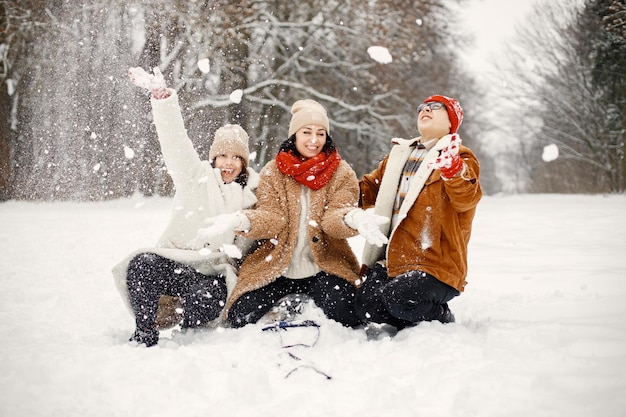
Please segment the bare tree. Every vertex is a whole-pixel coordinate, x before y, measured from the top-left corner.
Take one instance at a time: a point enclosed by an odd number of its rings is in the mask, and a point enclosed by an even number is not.
[[[196,137],[211,132],[224,122],[239,122],[250,131],[255,139],[256,164],[260,166],[269,160],[284,137],[291,102],[304,97],[314,98],[326,106],[332,119],[333,131],[357,172],[365,172],[388,149],[390,137],[415,134],[414,105],[428,95],[450,89],[455,70],[453,54],[445,52],[449,39],[442,35],[450,18],[442,15],[443,7],[437,2],[421,2],[409,10],[393,1],[362,2],[354,1],[310,0],[296,3],[256,1],[216,2],[207,11],[211,18],[201,18],[202,14],[179,11],[177,17],[186,28],[171,46],[185,44],[181,50],[191,49],[191,54],[164,63],[172,71],[178,71],[175,78],[190,107],[190,128]],[[385,45],[394,56],[394,62],[386,65],[376,62],[366,52],[371,45]],[[204,55],[211,60],[211,73],[198,73],[194,60]],[[242,89],[242,101],[234,104],[229,95],[236,89]],[[163,51],[166,56],[172,56],[171,51]]]
[[[285,137],[291,103],[300,98],[315,98],[328,108],[333,135],[343,155],[359,174],[370,170],[389,148],[391,136],[415,136],[415,105],[429,94],[440,93],[459,97],[458,91],[470,96],[470,84],[455,65],[453,20],[440,0],[416,1],[411,8],[397,0],[306,0],[298,2],[243,0],[236,2],[222,0],[193,2],[186,1],[92,0],[81,8],[64,1],[45,2],[41,9],[45,18],[42,34],[28,43],[30,61],[19,68],[24,75],[17,88],[22,96],[16,118],[20,125],[15,134],[11,165],[12,198],[93,200],[127,196],[133,193],[170,195],[173,190],[160,155],[146,94],[129,85],[126,73],[129,66],[159,67],[180,96],[187,128],[198,152],[206,159],[214,130],[226,122],[242,124],[250,134],[255,157],[253,165],[261,166],[271,159]],[[369,46],[385,46],[394,57],[391,63],[382,63],[368,55]],[[199,66],[207,58],[211,65]]]
[[[624,191],[626,174],[626,33],[626,3],[622,0],[595,0],[588,3],[586,8],[588,12],[581,16],[581,25],[593,27],[599,24],[599,29],[594,39],[597,50],[593,72],[593,84],[604,93],[602,99],[607,110],[605,128],[602,133],[604,140],[614,150],[610,152],[611,166],[616,167],[610,171],[612,189],[616,191]]]
[[[130,32],[130,21],[124,9],[105,1],[78,8],[65,2],[49,4],[45,11],[49,19],[44,36],[32,45],[31,63],[28,68],[28,79],[24,86],[24,95],[19,115],[22,126],[16,146],[15,198],[94,200],[132,193],[136,187],[133,175],[117,175],[134,171],[134,162],[130,150],[136,147],[133,141],[137,138],[132,111],[134,102],[126,87],[120,83],[129,64],[130,36],[119,38],[118,33]]]
[[[47,17],[44,12],[44,2],[39,0],[1,0],[0,5],[0,85],[4,86],[0,90],[0,201],[11,197],[13,170],[12,155],[16,154],[14,144],[18,139],[18,119],[17,115],[23,91],[20,87],[28,77],[28,66],[33,64],[29,53],[35,40],[43,33],[46,23]]]
[[[533,23],[519,29],[519,47],[513,50],[511,61],[515,64],[514,68],[500,69],[508,76],[504,99],[515,105],[515,111],[509,114],[508,125],[514,127],[516,135],[519,139],[518,162],[509,159],[509,165],[520,164],[525,167],[529,182],[526,190],[533,192],[621,192],[623,188],[623,130],[619,135],[609,122],[621,113],[617,118],[623,127],[623,104],[620,109],[608,96],[612,89],[598,82],[594,75],[603,33],[600,19],[580,3],[576,8],[569,3],[544,1],[535,4],[535,10],[528,20]],[[544,147],[550,144],[558,145],[559,158],[542,158]]]

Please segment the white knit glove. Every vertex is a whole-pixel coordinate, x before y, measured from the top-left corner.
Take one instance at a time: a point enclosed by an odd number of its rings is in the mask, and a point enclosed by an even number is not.
[[[149,90],[155,99],[161,99],[169,97],[169,93],[167,90],[167,86],[163,76],[159,68],[155,67],[153,70],[154,75],[148,73],[140,67],[137,67],[128,69],[128,73],[131,83],[139,87]]]
[[[199,229],[197,233],[199,238],[212,238],[212,237],[231,233],[239,227],[242,223],[241,219],[237,213],[228,213],[222,214],[213,217],[207,218],[204,221],[209,227]]]
[[[352,210],[345,215],[344,220],[348,226],[358,231],[360,235],[364,237],[368,243],[380,247],[388,242],[388,238],[380,230],[379,226],[384,225],[390,221],[387,217],[375,214],[373,208],[365,210],[358,208]]]
[[[210,252],[221,251],[233,258],[241,258],[241,251],[234,245],[235,239],[235,230],[247,223],[247,218],[243,214],[239,215],[236,213],[230,213],[208,218],[204,220],[208,227],[198,229],[196,236],[190,243],[190,247],[204,251],[209,250]],[[233,251],[237,251],[236,255]]]

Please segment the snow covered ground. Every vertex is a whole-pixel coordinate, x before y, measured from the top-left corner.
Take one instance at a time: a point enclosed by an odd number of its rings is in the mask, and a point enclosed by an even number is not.
[[[314,348],[300,350],[299,355],[333,377],[330,381],[312,370],[302,369],[284,377],[298,363],[280,352],[278,334],[260,331],[260,324],[240,329],[218,329],[171,335],[154,348],[135,347],[125,342],[133,330],[133,322],[116,291],[109,269],[130,250],[154,244],[169,217],[170,199],[138,198],[101,203],[0,203],[0,257],[2,264],[0,303],[0,393],[0,415],[5,416],[254,416],[396,416],[520,416],[614,417],[626,415],[626,196],[519,195],[485,197],[479,206],[470,251],[470,283],[465,293],[450,303],[458,322],[450,325],[429,322],[399,333],[396,337],[368,342],[363,330],[351,331],[324,319],[320,339]],[[319,312],[310,308],[305,315],[316,317]],[[353,239],[355,249],[363,242]]]

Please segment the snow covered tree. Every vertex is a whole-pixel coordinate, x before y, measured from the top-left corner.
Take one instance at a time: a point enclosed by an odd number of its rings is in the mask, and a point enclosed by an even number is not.
[[[13,145],[17,139],[19,129],[17,115],[21,97],[26,93],[20,86],[26,83],[28,66],[36,64],[30,58],[34,41],[43,33],[46,19],[44,2],[40,0],[1,0],[0,5],[0,85],[4,86],[0,90],[0,201],[11,197],[11,180],[13,172],[11,156],[15,154]]]
[[[23,97],[16,116],[20,122],[12,161],[13,198],[94,200],[127,196],[133,193],[172,195],[172,186],[160,156],[147,97],[129,85],[126,72],[130,66],[160,67],[170,85],[179,92],[188,133],[201,157],[206,158],[214,131],[224,123],[239,123],[250,133],[254,158],[251,165],[260,167],[273,157],[278,146],[285,138],[291,103],[300,98],[315,98],[328,108],[333,138],[359,175],[372,169],[389,147],[391,136],[415,136],[415,105],[426,96],[439,92],[460,98],[458,92],[471,95],[471,85],[456,66],[454,20],[440,0],[417,1],[410,7],[396,0],[357,1],[353,0],[306,0],[298,2],[247,0],[235,1],[152,1],[91,0],[79,8],[67,1],[46,2],[43,35],[31,40],[31,61],[20,68],[28,74],[28,81],[17,86]],[[368,53],[369,46],[382,46],[392,54],[390,63]]]
[[[122,8],[114,8],[114,3],[101,1],[79,8],[65,1],[46,3],[45,13],[49,17],[44,24],[45,30],[38,39],[30,44],[30,61],[20,70],[24,72],[21,103],[18,110],[19,133],[14,143],[15,157],[13,161],[13,197],[31,199],[66,199],[89,200],[107,198],[130,192],[136,188],[129,176],[119,174],[131,171],[134,164],[130,150],[136,147],[134,142],[139,136],[135,131],[133,120],[135,116],[127,110],[135,107],[124,78],[129,63],[130,36],[119,38],[119,33],[130,32],[131,18]]]
[[[527,190],[533,192],[622,192],[624,188],[624,124],[625,116],[624,63],[624,38],[610,34],[603,27],[603,20],[612,21],[615,13],[608,8],[596,8],[603,1],[589,0],[574,7],[568,3],[540,2],[535,5],[535,10],[530,19],[534,24],[520,29],[521,47],[513,52],[514,69],[508,71],[507,86],[505,99],[515,104],[515,112],[509,116],[520,140],[520,151],[518,155],[526,168],[529,181]],[[557,145],[559,152],[557,159],[543,155],[544,146]]]
[[[357,1],[310,0],[296,3],[257,1],[207,2],[203,12],[180,11],[177,15],[185,29],[173,45],[184,44],[180,51],[190,51],[185,58],[167,61],[165,71],[179,71],[175,77],[189,107],[190,129],[194,136],[210,134],[223,122],[240,122],[255,140],[256,165],[261,166],[271,158],[284,137],[291,102],[304,97],[314,98],[325,105],[333,122],[333,134],[357,172],[364,173],[389,148],[389,137],[416,134],[414,106],[418,101],[435,92],[452,94],[452,87],[464,84],[455,66],[455,55],[451,51],[447,25],[454,22],[437,1],[416,2],[415,7],[407,8],[403,2],[382,0],[365,3]],[[393,54],[393,61],[387,65],[368,57],[368,48],[373,45],[385,46]],[[203,74],[196,69],[197,60],[203,57],[211,61],[211,71]],[[241,89],[241,101],[232,102],[230,93]],[[165,50],[163,54],[170,57],[171,51]],[[203,120],[197,118],[201,109]]]
[[[605,127],[602,132],[603,142],[607,142],[611,168],[609,174],[612,191],[623,192],[625,188],[626,168],[626,27],[626,2],[617,0],[594,0],[587,5],[588,12],[581,20],[581,25],[594,27],[599,24],[600,28],[596,34],[597,54],[592,72],[594,86],[602,92],[602,100],[606,108]],[[587,24],[587,15],[591,21]]]

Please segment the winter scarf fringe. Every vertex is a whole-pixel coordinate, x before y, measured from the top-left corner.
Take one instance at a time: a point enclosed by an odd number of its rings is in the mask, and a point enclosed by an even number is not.
[[[325,186],[332,177],[341,160],[341,157],[336,150],[328,155],[322,152],[315,156],[303,161],[301,158],[289,152],[281,151],[277,154],[276,159],[277,166],[280,172],[295,179],[295,180],[313,190],[317,190]]]

